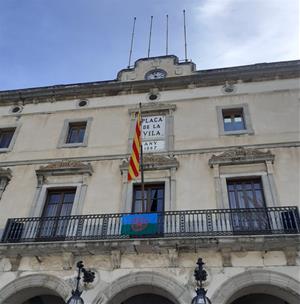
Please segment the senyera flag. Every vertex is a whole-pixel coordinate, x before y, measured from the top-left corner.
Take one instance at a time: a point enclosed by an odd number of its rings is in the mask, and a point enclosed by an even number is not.
[[[140,160],[141,140],[141,116],[140,111],[137,116],[137,120],[136,123],[134,136],[132,146],[132,153],[129,161],[128,176],[128,181],[130,181],[138,177],[139,176],[140,168]]]

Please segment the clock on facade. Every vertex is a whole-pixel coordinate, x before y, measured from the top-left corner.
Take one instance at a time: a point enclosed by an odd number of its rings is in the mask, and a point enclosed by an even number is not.
[[[151,70],[146,73],[145,75],[145,79],[147,80],[162,79],[166,77],[167,75],[166,71],[165,71],[161,69],[154,69],[156,70]]]

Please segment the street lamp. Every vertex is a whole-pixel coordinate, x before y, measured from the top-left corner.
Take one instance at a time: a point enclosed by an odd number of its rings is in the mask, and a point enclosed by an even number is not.
[[[193,298],[192,303],[193,304],[211,304],[211,302],[210,300],[206,295],[207,290],[204,289],[201,282],[206,281],[207,277],[207,272],[203,269],[203,265],[205,264],[202,260],[202,258],[199,258],[196,264],[199,265],[195,268],[194,272],[194,276],[197,283],[196,293],[197,295]]]
[[[95,273],[91,271],[85,269],[82,261],[79,261],[76,266],[77,266],[78,270],[76,289],[74,290],[72,290],[72,295],[68,301],[67,300],[67,304],[84,304],[84,302],[82,298],[81,297],[82,291],[79,290],[79,283],[81,279],[81,273],[83,273],[83,282],[87,283],[91,283],[93,282],[95,277]]]

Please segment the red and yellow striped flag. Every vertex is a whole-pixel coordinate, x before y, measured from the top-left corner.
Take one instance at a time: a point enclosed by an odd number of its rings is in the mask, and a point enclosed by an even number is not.
[[[136,178],[139,176],[140,168],[140,159],[141,139],[141,116],[140,111],[138,114],[135,128],[135,132],[132,145],[132,152],[129,163],[128,174],[128,181],[132,181],[131,180]]]

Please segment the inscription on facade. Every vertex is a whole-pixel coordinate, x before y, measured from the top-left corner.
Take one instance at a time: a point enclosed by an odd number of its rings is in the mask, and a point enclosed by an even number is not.
[[[142,118],[142,135],[143,147],[143,151],[147,153],[163,151],[165,150],[165,116],[147,116]]]

